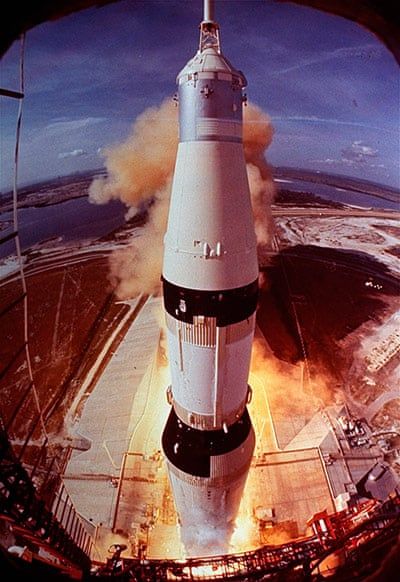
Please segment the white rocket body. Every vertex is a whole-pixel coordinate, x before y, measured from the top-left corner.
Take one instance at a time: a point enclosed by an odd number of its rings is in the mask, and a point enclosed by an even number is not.
[[[180,138],[173,182],[163,265],[163,286],[172,386],[167,390],[172,409],[162,437],[162,442],[177,510],[182,528],[196,526],[204,531],[219,530],[224,523],[231,528],[238,510],[255,444],[254,433],[246,407],[250,394],[248,379],[258,288],[258,267],[254,226],[242,140],[242,120],[243,92],[246,82],[243,74],[233,68],[220,51],[218,25],[211,20],[201,23],[200,50],[178,75],[180,118]],[[188,552],[195,553],[196,548],[187,548]]]

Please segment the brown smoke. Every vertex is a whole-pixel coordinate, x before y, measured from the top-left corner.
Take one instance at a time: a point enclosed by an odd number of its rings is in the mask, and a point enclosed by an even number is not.
[[[252,104],[244,108],[243,142],[253,209],[257,239],[260,245],[269,246],[272,238],[274,229],[271,208],[276,192],[271,169],[265,158],[265,152],[271,143],[273,136],[273,128],[269,117],[258,107]]]
[[[153,107],[146,110],[135,121],[130,136],[122,143],[104,150],[107,178],[96,178],[91,185],[89,191],[90,202],[103,205],[112,199],[119,199],[129,207],[129,217],[142,205],[148,203],[149,219],[141,232],[128,247],[113,252],[110,259],[110,279],[119,298],[128,298],[141,293],[155,293],[159,289],[163,250],[163,238],[166,228],[170,193],[178,140],[178,118],[176,106],[169,100],[163,102],[159,108]],[[244,110],[244,145],[257,237],[260,245],[269,245],[273,232],[273,224],[270,210],[275,191],[271,171],[264,157],[265,150],[271,143],[273,132],[269,117],[256,106],[251,104]]]
[[[152,107],[147,109],[138,117],[133,125],[131,135],[122,143],[105,149],[104,153],[106,160],[107,178],[99,178],[94,180],[89,189],[89,197],[92,202],[102,205],[112,199],[119,199],[130,207],[136,207],[144,201],[148,200],[159,191],[165,189],[170,181],[174,165],[178,140],[177,133],[177,109],[170,100],[163,102],[160,107]]]
[[[170,181],[168,181],[163,189],[154,194],[154,202],[149,208],[149,218],[140,235],[133,239],[130,245],[125,248],[116,250],[110,255],[110,280],[119,298],[130,298],[140,293],[153,294],[159,290],[163,253],[163,239],[166,228],[169,204],[170,188]]]

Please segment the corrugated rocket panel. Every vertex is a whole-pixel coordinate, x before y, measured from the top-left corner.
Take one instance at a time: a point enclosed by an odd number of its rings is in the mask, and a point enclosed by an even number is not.
[[[226,344],[234,343],[240,340],[250,334],[254,332],[255,324],[255,312],[253,315],[246,319],[238,323],[226,326]]]
[[[166,320],[167,328],[176,336],[180,336],[181,341],[195,345],[205,347],[216,347],[216,318],[201,316],[195,316],[193,324],[182,322],[176,319],[166,312]],[[230,344],[240,340],[251,333],[253,333],[255,322],[255,313],[252,316],[238,323],[226,326],[226,344]]]
[[[193,487],[205,489],[210,487],[222,489],[237,483],[241,481],[247,473],[251,463],[252,457],[252,453],[248,461],[248,462],[237,469],[233,470],[228,473],[206,477],[199,477],[188,474],[174,466],[171,462],[167,461],[167,465],[169,473],[174,476],[180,481],[185,483]],[[213,459],[218,457],[211,457],[211,463]]]
[[[181,335],[182,341],[200,346],[210,347],[216,345],[216,318],[212,317],[206,317],[201,315],[199,316],[194,316],[193,321],[193,325],[182,322],[179,322],[179,327],[181,330]]]
[[[198,316],[193,317],[194,323],[192,324],[183,322],[176,319],[166,312],[165,314],[167,327],[174,335],[180,337],[181,341],[195,345],[205,347],[215,347],[216,343],[216,318],[212,317]]]
[[[176,401],[173,402],[174,409],[177,415],[185,424],[201,430],[215,430],[215,418],[214,414],[201,414],[188,410],[182,406]],[[239,419],[242,415],[246,406],[248,397],[246,394],[246,398],[238,408],[236,408],[228,414],[224,414],[221,422],[221,418],[217,419],[217,425],[220,426],[223,421],[228,427]]]

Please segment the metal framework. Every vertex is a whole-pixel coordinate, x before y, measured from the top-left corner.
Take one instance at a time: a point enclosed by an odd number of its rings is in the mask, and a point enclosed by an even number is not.
[[[0,369],[0,381],[7,377],[22,357],[27,369],[26,385],[10,413],[2,411],[0,417],[0,518],[31,534],[39,543],[46,542],[56,549],[67,558],[85,570],[89,570],[92,541],[61,482],[61,476],[71,449],[59,450],[60,454],[51,456],[48,447],[50,440],[46,426],[46,415],[41,405],[34,380],[30,350],[28,322],[28,294],[24,270],[24,265],[18,227],[18,168],[24,92],[24,63],[25,41],[24,35],[21,39],[20,58],[20,81],[19,92],[0,88],[0,96],[19,100],[14,154],[13,209],[12,231],[0,238],[0,245],[14,240],[21,288],[21,293],[0,311],[0,319],[11,313],[22,304],[23,312],[23,341],[10,358]],[[22,441],[12,445],[9,436],[14,433],[20,413],[27,408],[30,398],[34,414],[29,420],[27,431]],[[26,453],[35,439],[34,452]]]
[[[0,311],[0,319],[22,303],[23,309],[23,341],[11,358],[0,371],[0,381],[4,378],[21,356],[24,356],[27,372],[28,385],[14,410],[8,419],[3,418],[7,431],[11,431],[19,412],[30,396],[33,401],[36,415],[33,419],[26,439],[20,448],[19,459],[23,458],[29,442],[36,430],[40,427],[40,437],[46,445],[49,441],[43,412],[34,380],[30,350],[28,319],[28,296],[19,231],[18,212],[18,184],[19,154],[22,120],[24,92],[24,80],[25,35],[22,34],[20,48],[19,91],[14,91],[2,88],[0,90],[0,95],[8,98],[17,99],[19,103],[17,116],[14,155],[13,187],[12,194],[13,210],[12,231],[0,239],[0,245],[14,239],[16,256],[18,261],[18,269],[21,286],[21,294]],[[43,458],[43,449],[40,456]]]
[[[381,556],[397,541],[400,531],[400,497],[397,496],[376,507],[371,515],[361,524],[353,527],[337,538],[321,539],[317,536],[278,546],[266,546],[251,552],[206,558],[195,558],[184,560],[164,560],[130,559],[123,560],[124,564],[123,572],[115,573],[116,578],[129,582],[153,581],[160,582],[165,580],[184,581],[200,581],[229,580],[233,581],[268,580],[301,580],[316,581],[320,579],[320,567],[324,560],[335,554],[340,555],[343,566],[336,571],[340,580],[361,580],[360,576],[369,575],[374,569],[376,556],[381,552]],[[112,570],[107,575],[113,577]]]
[[[70,498],[62,487],[53,505],[53,511],[50,511],[45,499],[35,487],[32,482],[31,477],[15,455],[4,428],[0,426],[0,517],[5,516],[18,526],[23,527],[32,533],[39,541],[44,540],[63,554],[68,559],[88,570],[90,565],[89,557],[91,549],[92,541],[74,507]],[[47,486],[46,479],[43,486]]]

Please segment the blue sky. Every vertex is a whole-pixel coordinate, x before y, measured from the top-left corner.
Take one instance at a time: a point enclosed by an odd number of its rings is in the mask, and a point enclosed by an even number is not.
[[[349,175],[399,187],[400,80],[398,67],[392,55],[372,33],[345,19],[295,5],[262,0],[216,0],[216,19],[220,23],[223,51],[236,67],[244,71],[249,83],[247,92],[250,99],[270,115],[275,129],[274,140],[266,156],[273,165],[297,167]],[[202,0],[125,0],[106,7],[91,9],[39,26],[28,32],[26,42],[26,91],[21,148],[20,183],[27,183],[86,169],[101,167],[102,159],[98,152],[102,147],[124,140],[136,116],[148,106],[157,104],[175,93],[175,75],[197,49]],[[17,105],[13,100],[1,98],[1,188],[7,189],[12,183],[11,173]],[[18,89],[18,46],[16,42],[3,58],[0,67],[2,87]]]

